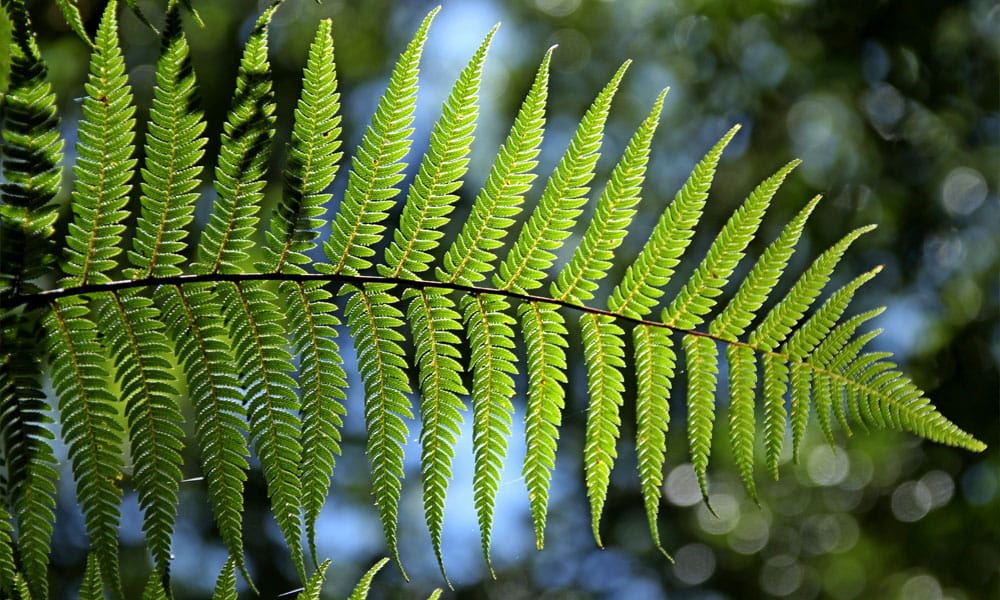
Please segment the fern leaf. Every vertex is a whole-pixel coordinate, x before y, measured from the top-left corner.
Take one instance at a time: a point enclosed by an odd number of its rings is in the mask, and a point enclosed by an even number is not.
[[[238,600],[238,594],[236,588],[236,562],[234,557],[230,556],[219,573],[213,593],[212,600]]]
[[[52,238],[58,213],[52,201],[60,189],[62,174],[61,168],[63,141],[60,134],[56,98],[51,86],[46,80],[46,65],[42,60],[32,31],[27,9],[23,1],[4,3],[13,26],[12,40],[9,46],[10,71],[7,90],[3,93],[3,126],[0,130],[0,156],[2,160],[3,180],[0,184],[0,231],[0,261],[5,266],[0,282],[0,296],[36,291],[36,287],[28,282],[48,272],[54,257]]]
[[[478,116],[477,98],[486,54],[498,24],[488,34],[457,80],[442,108],[442,113],[431,134],[430,145],[414,181],[410,188],[402,213],[400,223],[385,254],[385,265],[378,270],[385,276],[413,278],[430,267],[431,253],[437,246],[444,233],[440,230],[448,221],[458,196],[454,193],[461,185],[461,179],[467,171],[468,157]]]
[[[222,132],[218,161],[215,171],[215,198],[213,211],[199,241],[198,260],[192,265],[195,273],[243,272],[249,259],[249,249],[256,245],[252,237],[256,226],[266,180],[264,176],[270,155],[270,147],[274,134],[275,106],[268,55],[268,33],[270,22],[280,3],[273,3],[258,19],[247,41],[241,58],[234,97]]]
[[[670,331],[664,328],[640,325],[633,328],[633,340],[635,356],[636,388],[636,448],[638,456],[638,466],[644,503],[651,534],[655,545],[662,551],[657,524],[665,459],[665,441],[670,418],[669,401],[676,363]]]
[[[796,160],[789,163],[757,187],[727,222],[711,246],[703,261],[672,302],[663,312],[662,321],[672,327],[684,330],[694,329],[715,304],[715,297],[721,294],[724,285],[743,256],[744,250],[756,234],[771,200],[786,177],[800,162]]]
[[[212,300],[214,296],[206,286],[163,286],[156,291],[155,298],[163,308],[163,319],[175,344],[176,354],[185,372],[188,392],[194,408],[195,430],[211,503],[220,535],[236,567],[245,573],[242,536],[243,488],[246,477],[248,449],[244,434],[247,429],[235,359],[231,355],[226,343],[227,329]]]
[[[630,265],[622,279],[612,292],[607,305],[612,312],[638,318],[648,314],[656,304],[693,235],[693,231],[699,220],[719,161],[723,150],[740,127],[734,125],[695,167],[687,181],[678,192],[673,201],[661,217],[635,262]]]
[[[415,36],[397,62],[385,91],[359,146],[357,154],[353,159],[347,190],[332,228],[331,240],[324,245],[325,253],[331,264],[323,267],[326,272],[352,274],[370,268],[374,250],[370,247],[380,241],[385,228],[382,223],[400,190],[395,187],[404,178],[405,158],[410,148],[420,60],[430,24],[441,7],[437,7],[426,16]]]
[[[473,481],[474,499],[479,521],[483,554],[492,573],[489,549],[495,503],[503,461],[506,455],[512,423],[514,385],[513,376],[516,372],[512,324],[514,320],[505,312],[509,306],[505,298],[491,295],[464,296],[462,309],[471,350],[470,362],[473,373],[473,442],[475,465]]]
[[[762,356],[763,376],[764,424],[766,460],[770,472],[776,481],[778,477],[778,463],[784,439],[787,416],[785,406],[785,395],[788,379],[788,368],[783,358],[773,354],[767,353]]]
[[[342,418],[346,411],[343,402],[347,385],[339,347],[334,340],[339,322],[334,313],[336,306],[329,301],[331,294],[320,286],[283,281],[280,288],[287,312],[287,323],[293,350],[300,358],[300,387],[302,431],[302,452],[299,470],[302,487],[301,499],[304,510],[307,539],[312,557],[316,563],[315,525],[326,499],[335,465],[335,455],[340,453]]]
[[[134,105],[117,36],[116,1],[108,3],[98,30],[90,63],[90,73],[86,87],[88,94],[82,105],[82,118],[78,126],[77,161],[74,170],[77,177],[72,204],[74,219],[69,226],[63,270],[67,276],[65,282],[78,285],[110,281],[109,272],[116,267],[115,256],[121,252],[121,234],[125,228],[120,222],[127,216],[126,207],[135,160],[131,157],[133,153]]]
[[[782,300],[771,310],[758,327],[748,338],[748,343],[759,350],[768,351],[775,350],[798,322],[829,280],[830,276],[849,246],[860,236],[874,229],[873,225],[856,229],[843,238],[818,257],[800,277]]]
[[[0,504],[0,591],[9,594],[13,594],[16,566],[14,557],[13,534],[13,526],[11,522],[11,516],[5,505]]]
[[[103,600],[105,598],[101,584],[102,576],[100,566],[100,560],[91,552],[87,557],[81,588],[78,595],[79,600]]]
[[[368,595],[373,578],[384,565],[388,562],[389,558],[383,558],[370,568],[362,577],[356,585],[351,594],[348,600],[366,600]]]
[[[0,360],[0,406],[4,407],[0,420],[5,466],[5,494],[15,515],[18,532],[17,545],[23,578],[36,597],[47,597],[49,552],[55,518],[57,465],[52,446],[53,434],[50,430],[49,410],[42,384],[42,358],[45,354],[39,317],[33,311],[21,316],[5,312],[0,319],[0,346],[3,350]]]
[[[704,336],[689,334],[684,336],[683,344],[685,352],[688,381],[688,422],[689,440],[693,466],[696,473],[703,498],[710,509],[707,487],[707,468],[711,446],[713,424],[715,413],[715,391],[718,371],[716,349],[713,339]]]
[[[438,281],[473,285],[481,281],[497,257],[493,251],[500,247],[524,201],[524,196],[530,189],[535,177],[533,170],[536,166],[544,129],[549,69],[553,49],[551,47],[544,56],[533,83],[523,102],[507,139],[496,158],[486,182],[477,197],[460,233],[443,258],[443,267],[436,269]]]
[[[133,249],[128,256],[134,268],[125,272],[134,279],[153,275],[176,276],[185,272],[178,266],[188,260],[183,254],[186,247],[184,228],[192,221],[200,183],[201,165],[206,139],[202,134],[205,128],[203,114],[193,108],[198,93],[188,45],[182,31],[179,12],[173,9],[168,15],[163,40],[163,51],[157,64],[157,82],[151,107],[144,151],[145,163],[141,171],[142,209],[132,243]]]
[[[809,409],[813,381],[812,372],[799,362],[792,362],[790,366],[790,380],[791,400],[790,415],[793,444],[793,460],[798,464],[799,450],[808,423]]]
[[[331,196],[323,192],[332,182],[338,169],[340,138],[339,103],[330,20],[321,22],[310,48],[303,79],[303,89],[297,106],[284,176],[284,193],[271,221],[262,262],[258,264],[258,269],[305,273],[301,266],[312,261],[306,256],[316,245],[315,241],[324,222],[325,204]],[[293,349],[301,358],[301,382],[302,449],[299,470],[308,544],[315,562],[315,523],[326,497],[339,448],[343,392],[346,382],[335,337],[338,320],[334,314],[335,305],[328,301],[331,294],[315,284],[283,282],[280,287]]]
[[[523,303],[518,307],[526,348],[528,375],[528,398],[525,419],[525,439],[526,447],[523,472],[528,491],[537,548],[541,550],[544,545],[544,534],[551,477],[555,466],[556,444],[564,407],[567,363],[565,353],[567,332],[563,318],[554,305],[535,302]]]
[[[93,47],[93,43],[86,32],[84,24],[75,0],[56,0],[56,4],[70,28],[89,46]]]
[[[292,554],[292,558],[301,578],[306,579],[301,543],[300,493],[299,462],[301,457],[299,403],[295,381],[290,375],[294,370],[286,345],[281,313],[276,308],[275,295],[262,285],[239,285],[232,282],[218,285],[217,292],[230,327],[236,359],[243,369],[250,436],[260,460],[275,518]]]
[[[321,596],[322,588],[326,578],[326,573],[330,565],[331,561],[328,559],[318,566],[317,570],[305,581],[303,589],[296,597],[296,600],[319,600]]]
[[[604,278],[611,267],[615,249],[620,245],[626,234],[626,229],[637,211],[633,208],[640,199],[653,136],[659,123],[659,118],[668,89],[663,89],[649,114],[634,134],[614,170],[602,194],[593,217],[580,245],[551,287],[551,292],[554,298],[581,304],[592,298],[600,280]]]
[[[744,346],[729,345],[726,350],[729,369],[729,381],[730,409],[729,414],[730,436],[735,462],[748,494],[756,503],[758,499],[753,475],[754,461],[754,440],[756,423],[754,413],[755,392],[757,381],[756,362],[751,348]]]
[[[963,448],[975,452],[986,450],[986,445],[958,427],[938,412],[921,390],[892,363],[885,361],[886,355],[876,353],[862,356],[845,373],[844,385],[854,393],[856,400],[862,407],[861,414],[866,419],[869,426],[905,430],[932,441]],[[855,366],[864,363],[866,357],[873,362],[862,370]]]
[[[332,196],[324,192],[331,184],[339,168],[341,138],[340,95],[337,90],[337,80],[330,20],[322,20],[310,47],[307,64],[304,71],[302,92],[297,104],[286,166],[283,173],[284,192],[271,220],[271,226],[267,236],[262,269],[299,272],[302,265],[312,262],[306,255],[315,247],[320,228],[325,225],[325,204]]]
[[[454,455],[454,447],[460,432],[461,414],[465,407],[458,396],[468,393],[462,383],[459,345],[461,341],[455,332],[461,330],[460,316],[445,291],[437,289],[409,291],[404,297],[410,299],[408,317],[413,335],[421,394],[420,408],[422,427],[420,436],[424,510],[436,557],[443,576],[445,572],[441,551],[441,539],[445,499]]]
[[[134,472],[133,481],[144,515],[143,530],[157,570],[167,583],[171,556],[170,541],[177,512],[178,491],[181,478],[182,418],[175,400],[178,392],[172,384],[173,377],[169,344],[154,301],[131,290],[120,293],[101,294],[97,302],[98,326],[105,335],[105,345],[116,368],[126,415]]]
[[[409,432],[403,420],[413,418],[407,394],[411,392],[406,372],[407,364],[401,343],[404,337],[398,331],[401,327],[403,314],[395,306],[396,298],[388,291],[391,286],[371,285],[360,289],[348,285],[341,292],[349,294],[345,314],[357,349],[359,368],[365,387],[365,419],[368,432],[367,451],[372,467],[372,490],[391,554],[405,577],[405,572],[399,560],[396,535],[398,508],[403,472],[403,449]]]
[[[142,595],[142,600],[169,600],[170,597],[165,590],[163,582],[158,572],[154,571],[148,579]]]
[[[581,333],[584,345],[584,354],[587,371],[589,400],[585,433],[584,466],[588,497],[590,501],[593,536],[598,545],[602,545],[599,526],[610,480],[610,473],[617,455],[616,447],[621,421],[619,412],[623,402],[624,389],[622,371],[625,365],[624,356],[623,330],[609,317],[588,313],[581,317]]]
[[[800,237],[806,222],[821,198],[816,195],[786,226],[779,235],[768,247],[752,269],[726,307],[712,322],[709,327],[710,333],[730,341],[734,341],[743,334],[746,328],[753,320],[756,313],[764,303],[782,275]]]
[[[557,257],[554,253],[568,236],[582,210],[597,161],[611,102],[630,63],[626,62],[619,69],[595,100],[582,119],[567,149],[548,182],[538,205],[522,228],[517,241],[493,278],[494,284],[500,289],[524,292],[540,287],[546,271]]]
[[[54,304],[46,319],[46,328],[49,333],[51,374],[53,386],[58,396],[63,439],[68,447],[69,458],[77,485],[77,500],[83,512],[87,531],[91,539],[96,572],[112,587],[118,597],[122,597],[118,565],[118,528],[121,493],[117,485],[122,473],[121,449],[123,434],[118,421],[118,402],[107,388],[105,381],[105,366],[93,322],[87,316],[88,310],[80,297],[64,299]]]

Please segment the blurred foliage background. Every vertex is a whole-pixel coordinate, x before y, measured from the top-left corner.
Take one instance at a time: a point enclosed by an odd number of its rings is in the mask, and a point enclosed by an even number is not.
[[[704,219],[686,264],[692,269],[727,216],[756,184],[794,156],[805,161],[783,188],[765,223],[765,243],[815,193],[827,197],[813,217],[800,263],[858,225],[877,222],[879,229],[856,244],[841,272],[847,278],[882,263],[886,268],[855,302],[855,311],[887,303],[878,344],[893,353],[946,416],[992,446],[977,456],[895,434],[842,434],[832,450],[813,427],[800,465],[785,461],[780,482],[758,472],[760,507],[747,498],[726,451],[725,393],[720,393],[710,490],[718,519],[702,505],[687,457],[683,401],[675,400],[661,527],[671,564],[650,543],[629,438],[629,408],[603,527],[606,550],[593,544],[580,463],[586,396],[582,361],[571,361],[571,387],[559,455],[545,552],[535,550],[519,463],[523,445],[517,431],[501,487],[494,538],[495,582],[481,560],[471,492],[471,433],[461,440],[445,523],[444,556],[456,598],[884,598],[973,600],[1000,596],[1000,343],[1000,204],[996,195],[1000,162],[1000,6],[987,0],[954,1],[856,0],[445,0],[424,54],[414,153],[421,150],[453,79],[494,22],[503,21],[486,66],[481,121],[461,206],[468,209],[546,48],[555,44],[548,130],[540,173],[550,172],[589,102],[625,58],[635,60],[612,113],[598,180],[602,181],[662,86],[671,86],[639,215],[620,256],[632,256],[696,161],[735,122],[745,126],[725,155]],[[333,18],[348,153],[358,142],[393,62],[433,2],[287,0],[273,26],[272,53],[282,126],[289,123],[308,43],[320,18]],[[319,535],[320,554],[334,558],[327,587],[332,597],[344,596],[363,571],[386,552],[368,490],[360,385],[345,332],[341,339],[351,377],[345,445]],[[193,0],[206,27],[187,22],[211,137],[216,138],[231,97],[240,47],[263,4],[246,0]],[[173,573],[178,598],[206,598],[226,554],[215,536],[201,483],[184,483]],[[401,550],[411,583],[388,566],[376,580],[373,598],[422,597],[442,585],[422,521],[415,422],[401,513]],[[70,154],[88,58],[84,45],[67,30],[53,2],[35,1],[31,9],[62,109]],[[247,550],[262,597],[271,598],[295,588],[259,475],[251,477],[246,518]],[[69,598],[77,587],[87,544],[66,472],[55,546],[55,589]],[[158,46],[157,38],[130,13],[121,18],[130,78],[141,104],[149,101]],[[122,533],[129,589],[138,594],[147,572],[135,498],[127,496]],[[80,0],[78,4],[92,32],[104,2]],[[162,17],[162,2],[138,2],[154,23]],[[199,475],[192,457],[186,475]]]

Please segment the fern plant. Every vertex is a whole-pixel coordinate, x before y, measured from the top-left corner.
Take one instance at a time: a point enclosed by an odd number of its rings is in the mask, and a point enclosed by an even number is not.
[[[834,290],[826,289],[848,247],[872,226],[851,231],[796,276],[787,267],[818,197],[809,201],[723,297],[780,186],[799,163],[794,160],[760,183],[732,215],[677,295],[663,296],[698,227],[721,156],[738,126],[710,148],[661,215],[637,258],[617,252],[636,213],[666,91],[661,92],[619,158],[571,255],[566,247],[590,197],[606,122],[629,63],[622,65],[586,111],[560,161],[542,186],[535,187],[553,49],[549,49],[457,237],[445,239],[468,165],[478,116],[477,100],[492,29],[456,80],[405,195],[401,187],[410,156],[421,53],[437,8],[428,15],[399,59],[347,171],[346,192],[336,199],[328,192],[342,165],[341,119],[331,22],[320,22],[304,68],[277,205],[269,216],[261,215],[278,113],[268,61],[268,26],[282,2],[273,2],[256,21],[241,59],[232,102],[214,159],[206,160],[205,123],[181,18],[186,2],[168,2],[146,136],[136,140],[135,107],[118,38],[116,1],[109,1],[94,39],[88,38],[73,2],[58,3],[75,31],[93,48],[72,172],[71,214],[64,239],[56,239],[63,143],[53,94],[23,0],[2,0],[11,24],[9,85],[3,96],[2,276],[0,280],[3,497],[0,534],[0,588],[6,596],[45,598],[55,505],[54,421],[58,421],[91,545],[80,597],[124,596],[117,555],[123,486],[137,493],[152,567],[143,597],[169,598],[171,553],[185,445],[197,449],[219,535],[230,555],[218,578],[217,598],[235,598],[237,576],[251,580],[244,551],[242,515],[250,456],[259,460],[272,510],[308,599],[318,597],[329,562],[317,555],[316,528],[339,454],[347,385],[339,344],[354,343],[361,375],[372,493],[391,555],[399,568],[397,525],[408,423],[418,417],[424,515],[440,569],[444,509],[461,423],[472,419],[474,503],[487,565],[500,475],[512,433],[517,374],[527,375],[524,475],[538,548],[543,548],[550,485],[566,400],[568,347],[581,345],[586,364],[588,400],[583,461],[594,539],[601,545],[600,522],[619,445],[627,380],[635,381],[635,443],[642,494],[652,539],[662,551],[658,522],[670,402],[686,397],[691,458],[705,499],[718,392],[729,394],[728,436],[746,491],[756,499],[754,447],[764,445],[766,468],[774,478],[788,424],[796,458],[812,412],[832,444],[834,420],[844,430],[894,428],[977,452],[986,446],[947,420],[885,354],[865,349],[879,332],[861,330],[881,309],[845,316],[854,293],[879,271],[877,267]],[[213,206],[204,228],[192,227],[195,206],[206,195]],[[602,287],[616,261],[631,260],[621,280]],[[181,407],[192,404],[194,437],[184,435]],[[351,597],[363,598],[381,562],[366,574]],[[205,162],[215,163],[211,193],[203,188]],[[570,338],[566,318],[577,314],[581,340]],[[771,298],[780,280],[795,280],[781,300]],[[721,351],[728,365],[726,381],[719,381]],[[336,340],[343,319],[352,340]],[[395,226],[389,211],[403,205]]]

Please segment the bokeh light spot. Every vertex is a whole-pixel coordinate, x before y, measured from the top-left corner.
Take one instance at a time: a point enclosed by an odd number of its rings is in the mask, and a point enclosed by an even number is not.
[[[839,484],[845,479],[849,471],[850,463],[846,453],[839,447],[832,448],[827,445],[819,445],[812,449],[807,460],[807,471],[810,479],[814,484],[826,486]]]
[[[699,543],[692,543],[684,546],[675,553],[675,563],[673,568],[675,576],[684,583],[690,585],[698,585],[708,580],[716,570],[716,560],[713,551],[706,545]]]
[[[983,176],[977,170],[967,167],[956,167],[949,172],[942,184],[941,200],[944,207],[952,216],[962,216],[972,214],[983,202],[987,194],[987,185]]]
[[[696,475],[690,463],[684,463],[674,468],[667,477],[665,493],[669,501],[678,506],[692,506],[698,503],[701,499],[701,493],[698,484]]]
[[[893,492],[891,500],[891,509],[896,519],[905,522],[914,522],[924,517],[932,507],[932,494],[922,482],[906,481],[898,486]]]
[[[768,560],[760,571],[760,587],[767,593],[776,596],[787,596],[793,593],[803,584],[803,568],[793,556],[787,555],[779,555]]]
[[[701,528],[706,532],[719,535],[726,534],[735,529],[740,520],[740,510],[739,505],[735,498],[729,494],[719,493],[710,495],[710,503],[717,514],[713,515],[707,506],[703,504],[698,508],[697,516]]]
[[[920,479],[920,483],[923,484],[930,493],[933,508],[938,508],[948,503],[951,499],[954,493],[955,484],[951,476],[943,471],[935,470],[927,473]]]
[[[538,8],[549,15],[555,17],[565,17],[575,12],[580,5],[580,0],[536,0],[535,3]]]
[[[908,579],[903,585],[900,591],[900,600],[941,600],[943,597],[942,589],[937,579],[930,575],[925,574],[921,574]]]
[[[741,518],[738,525],[727,537],[728,545],[739,554],[750,555],[755,554],[765,547],[770,537],[770,522],[769,515],[762,510],[755,512],[751,511]]]

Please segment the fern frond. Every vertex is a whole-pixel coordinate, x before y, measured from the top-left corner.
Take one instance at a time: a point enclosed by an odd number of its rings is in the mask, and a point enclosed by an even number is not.
[[[11,516],[4,504],[0,502],[0,592],[7,594],[13,595],[16,567],[14,555],[13,534],[13,526],[11,522]]]
[[[419,70],[419,63],[430,24],[441,7],[437,7],[426,16],[416,34],[394,67],[387,88],[380,101],[353,160],[347,189],[334,222],[330,241],[324,244],[325,253],[331,264],[322,266],[325,272],[352,274],[370,268],[374,250],[370,247],[380,241],[385,228],[382,223],[400,190],[395,187],[404,178],[405,158],[410,148]]]
[[[740,127],[734,125],[695,167],[688,179],[661,217],[635,262],[630,265],[622,279],[612,292],[607,305],[612,312],[639,319],[650,312],[662,295],[664,286],[668,283],[681,256],[693,237],[693,231],[701,216],[715,172],[723,150]]]
[[[216,290],[230,328],[235,358],[243,370],[250,435],[266,480],[273,513],[292,554],[292,558],[301,578],[306,579],[301,543],[300,493],[299,463],[301,455],[299,410],[300,406],[295,380],[289,375],[295,370],[286,347],[282,314],[276,309],[276,296],[263,285],[243,285],[223,282]]]
[[[707,468],[711,446],[713,424],[715,413],[715,391],[717,383],[718,365],[715,343],[711,338],[699,335],[687,334],[683,340],[686,362],[688,385],[687,395],[688,405],[688,423],[689,442],[693,465],[705,503],[711,511],[707,487]]]
[[[287,312],[286,321],[293,350],[300,358],[300,407],[302,426],[302,451],[299,472],[302,488],[301,500],[304,511],[307,539],[312,557],[316,563],[315,525],[326,499],[335,465],[335,455],[340,453],[342,418],[346,411],[342,402],[345,398],[344,390],[347,386],[340,350],[334,339],[339,321],[334,313],[336,306],[329,301],[331,294],[322,287],[294,282],[282,282],[280,289]]]
[[[403,447],[406,442],[408,430],[403,420],[413,418],[408,397],[411,390],[405,370],[408,366],[401,343],[404,337],[398,332],[403,324],[403,315],[395,305],[397,299],[389,292],[390,286],[382,284],[363,287],[345,286],[341,292],[349,295],[344,312],[357,350],[359,368],[365,388],[365,419],[368,433],[367,452],[371,463],[372,490],[390,551],[401,572],[405,576],[398,554],[396,530],[399,500],[403,475]]]
[[[127,217],[126,207],[135,159],[131,158],[133,153],[134,106],[125,71],[125,65],[118,41],[116,2],[112,0],[107,7],[98,30],[90,63],[90,74],[85,87],[88,93],[82,104],[82,118],[78,126],[77,161],[74,170],[77,178],[72,204],[74,219],[69,226],[63,270],[66,275],[64,283],[78,284],[110,282],[109,272],[117,266],[114,257],[121,252],[121,235],[125,228],[120,222]]]
[[[56,4],[70,28],[89,46],[93,47],[94,43],[89,37],[86,32],[84,24],[75,0],[55,0]]]
[[[554,305],[529,301],[518,306],[526,348],[529,387],[525,419],[525,454],[523,472],[528,491],[537,549],[543,549],[544,537],[550,482],[555,465],[556,449],[565,401],[566,370],[567,366],[565,353],[567,332],[563,319]]]
[[[602,545],[599,526],[610,480],[610,473],[617,455],[616,447],[621,421],[619,412],[622,405],[624,388],[622,370],[625,366],[624,353],[623,330],[609,317],[589,313],[581,316],[581,331],[584,347],[584,355],[587,372],[589,400],[585,433],[584,466],[588,497],[590,501],[593,536],[598,545]]]
[[[133,481],[144,513],[143,530],[156,567],[165,584],[169,581],[170,543],[177,511],[178,491],[181,478],[182,418],[175,399],[179,392],[174,387],[169,343],[152,300],[132,290],[121,293],[101,294],[96,303],[99,329],[105,334],[105,346],[116,369],[126,415],[134,474]]]
[[[755,394],[757,382],[756,362],[752,349],[745,346],[729,345],[726,349],[727,360],[729,368],[729,394],[730,398],[729,421],[730,438],[735,462],[748,494],[757,503],[758,499],[753,475],[754,461],[754,442],[756,423],[754,412]]]
[[[163,41],[163,50],[157,64],[157,82],[154,91],[144,149],[145,163],[141,171],[142,209],[132,243],[133,249],[128,255],[134,268],[126,271],[126,275],[133,278],[180,275],[184,272],[178,265],[188,260],[183,254],[186,247],[184,228],[192,221],[202,168],[199,164],[203,155],[206,139],[202,134],[205,128],[204,116],[193,107],[197,96],[197,86],[189,55],[189,47],[183,34],[178,10],[173,10],[168,14]]]
[[[857,412],[869,427],[905,430],[932,441],[963,448],[975,452],[986,450],[986,445],[958,427],[938,412],[919,388],[893,364],[884,360],[890,355],[883,353],[871,353],[860,357],[844,371],[843,378],[837,382],[847,388],[859,408]]]
[[[277,271],[302,272],[301,266],[312,261],[305,255],[315,248],[320,229],[325,223],[325,205],[332,195],[324,192],[331,184],[339,168],[341,138],[340,95],[337,89],[337,80],[330,20],[322,20],[309,50],[308,61],[303,74],[303,88],[297,104],[286,166],[283,172],[284,192],[271,220],[271,227],[267,234],[262,268]]]
[[[40,318],[33,310],[24,316],[5,312],[0,319],[0,346],[3,350],[0,360],[0,404],[3,408],[0,420],[5,465],[4,494],[15,516],[18,531],[17,546],[23,579],[37,597],[47,597],[49,553],[55,517],[57,465],[52,446],[53,434],[50,430],[51,420],[43,386],[42,360],[45,354]]]
[[[268,55],[268,33],[270,22],[280,3],[273,3],[258,19],[247,41],[241,58],[234,97],[222,132],[218,161],[215,171],[215,198],[213,211],[199,241],[198,258],[192,268],[196,273],[243,272],[249,259],[249,249],[255,245],[253,237],[266,181],[264,177],[274,134],[275,106]]]
[[[238,594],[236,588],[236,562],[234,557],[230,556],[219,573],[213,593],[212,600],[238,600]]]
[[[154,571],[149,577],[146,585],[143,590],[142,600],[170,600],[170,597],[165,590],[164,584],[158,572]]]
[[[350,595],[348,600],[366,600],[370,589],[371,583],[374,577],[383,566],[388,562],[389,558],[383,558],[370,568],[362,577],[358,582]]]
[[[594,101],[583,117],[567,149],[549,180],[538,205],[522,228],[518,238],[507,257],[500,265],[492,280],[498,289],[524,292],[540,287],[546,271],[557,257],[554,253],[568,236],[587,199],[588,185],[593,176],[611,103],[630,61],[623,64]]]
[[[102,576],[99,558],[95,557],[93,553],[89,553],[87,557],[83,578],[78,596],[79,600],[104,600],[104,595],[101,583]]]
[[[474,499],[479,521],[483,554],[492,573],[489,549],[495,503],[503,461],[506,455],[512,423],[515,365],[517,359],[513,351],[514,346],[512,326],[515,320],[506,313],[509,305],[504,297],[488,295],[472,295],[463,297],[462,307],[471,353],[470,363],[473,373],[473,442],[475,465],[473,481]]]
[[[784,440],[787,415],[785,407],[785,395],[787,388],[789,372],[788,367],[782,357],[768,353],[762,356],[765,446],[767,466],[773,478],[778,480],[778,463]]]
[[[49,350],[52,384],[58,396],[62,433],[77,484],[77,500],[83,512],[87,531],[91,539],[98,578],[102,575],[118,597],[122,597],[118,565],[118,527],[121,492],[117,484],[122,476],[121,450],[123,435],[118,419],[118,401],[108,390],[105,380],[106,367],[94,324],[88,317],[88,309],[79,297],[63,299],[53,304],[46,318],[46,329],[49,333]]]
[[[434,288],[404,293],[404,299],[410,299],[407,316],[412,329],[421,394],[420,408],[422,427],[420,436],[424,510],[440,572],[445,573],[441,551],[441,538],[445,498],[451,473],[451,466],[462,420],[461,413],[465,408],[459,397],[467,392],[462,382],[459,346],[461,341],[455,332],[461,330],[460,317],[446,291]]]
[[[58,213],[52,201],[60,189],[62,174],[61,162],[64,143],[60,134],[56,98],[46,78],[47,68],[40,55],[30,23],[27,8],[23,1],[11,1],[0,8],[8,13],[13,26],[9,48],[10,69],[8,87],[3,96],[3,126],[0,130],[0,150],[3,180],[0,186],[0,263],[4,266],[0,278],[0,297],[20,293],[37,291],[36,287],[28,282],[48,272],[54,257],[52,237]]]
[[[235,359],[231,355],[226,341],[228,332],[213,301],[214,295],[207,286],[164,286],[156,290],[155,299],[163,308],[163,319],[175,344],[176,355],[185,373],[188,391],[194,408],[195,430],[211,503],[220,535],[235,566],[245,573],[242,536],[243,488],[246,477],[248,449],[244,434],[247,429]]]
[[[709,327],[710,333],[729,341],[734,341],[742,335],[777,284],[786,267],[804,228],[805,224],[822,197],[816,196],[789,222],[779,235],[768,247],[752,269],[725,308],[711,323]]]
[[[801,161],[796,160],[789,163],[757,187],[731,217],[713,242],[703,261],[672,302],[663,312],[661,320],[669,326],[683,330],[692,330],[704,320],[704,316],[710,312],[715,303],[715,298],[722,293],[722,288],[743,256],[745,249],[755,236],[771,200],[786,177]]]
[[[497,25],[488,34],[459,77],[442,107],[442,114],[432,131],[428,150],[408,194],[399,225],[385,254],[385,265],[380,265],[379,272],[386,276],[412,278],[430,268],[431,252],[437,247],[443,234],[441,229],[448,221],[458,196],[454,193],[462,184],[461,179],[467,171],[468,157],[478,116],[477,99],[486,53],[499,25]]]
[[[668,329],[640,324],[633,329],[633,342],[635,357],[636,389],[636,447],[641,488],[650,531],[655,545],[662,551],[657,524],[665,459],[665,449],[666,435],[670,419],[669,402],[676,364],[676,355],[673,349],[673,341]]]
[[[325,191],[333,181],[339,166],[341,121],[330,20],[323,20],[310,47],[301,95],[296,110],[288,161],[284,171],[284,193],[273,215],[262,262],[258,264],[258,269],[304,273],[302,266],[312,261],[307,255],[314,247],[324,221],[325,203],[331,198]],[[334,455],[339,453],[341,418],[345,411],[342,403],[346,381],[338,347],[334,340],[338,323],[330,293],[316,285],[287,281],[279,286],[293,349],[300,358],[302,453],[299,467],[307,538],[312,558],[316,563],[315,524],[325,500],[335,465]]]
[[[664,89],[657,98],[649,114],[634,134],[614,170],[600,198],[594,215],[580,245],[551,287],[551,294],[555,298],[580,304],[592,299],[599,281],[604,278],[611,267],[615,249],[619,247],[636,212],[634,208],[640,199],[653,136],[658,126],[661,111],[668,89]]]
[[[318,565],[317,570],[304,582],[304,586],[301,592],[296,596],[296,600],[319,600],[321,596],[322,588],[326,578],[326,574],[331,562],[328,558],[323,563]]]
[[[493,251],[499,248],[518,214],[535,177],[533,170],[536,166],[544,129],[549,69],[553,48],[545,54],[532,85],[522,104],[508,137],[498,154],[485,184],[478,195],[460,233],[443,258],[443,267],[437,269],[436,274],[439,281],[472,285],[483,280],[497,256]]]

